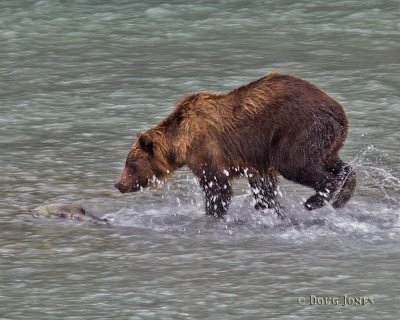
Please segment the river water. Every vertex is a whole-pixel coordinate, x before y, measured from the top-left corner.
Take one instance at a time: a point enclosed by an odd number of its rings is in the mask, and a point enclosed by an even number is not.
[[[322,319],[398,319],[400,287],[400,161],[399,100],[400,77],[400,4],[398,0],[377,1],[250,1],[143,2],[127,1],[61,1],[1,1],[0,7],[0,319]],[[113,187],[137,130],[145,130],[166,116],[181,96],[201,90],[227,91],[276,69],[302,77],[316,84],[343,104],[350,122],[349,135],[341,154],[343,159],[353,165],[359,178],[354,197],[345,209],[337,210],[327,207],[307,213],[301,203],[312,191],[281,179],[281,200],[289,220],[283,222],[269,213],[255,213],[246,180],[235,182],[233,202],[226,220],[215,221],[204,216],[202,192],[188,168],[180,169],[159,188],[122,196]],[[23,213],[36,206],[55,202],[79,203],[98,216],[110,219],[109,227],[61,220],[36,219]]]

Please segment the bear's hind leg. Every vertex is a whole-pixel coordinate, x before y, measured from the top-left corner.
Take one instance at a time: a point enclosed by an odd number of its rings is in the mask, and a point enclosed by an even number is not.
[[[306,186],[313,188],[316,192],[316,194],[310,197],[304,204],[307,210],[312,210],[317,209],[323,207],[332,197],[337,188],[338,182],[337,176],[334,172],[330,172],[322,168],[315,168],[312,170],[302,170],[302,179],[294,181]]]
[[[337,193],[333,198],[332,206],[335,208],[340,208],[344,207],[347,202],[349,201],[353,194],[356,184],[356,175],[353,169],[350,165],[344,164],[341,174],[341,179],[339,187],[339,191]]]
[[[315,189],[317,193],[309,198],[305,203],[305,207],[309,210],[312,210],[320,208],[327,202],[333,199],[332,207],[337,208],[343,207],[349,200],[353,194],[356,182],[356,177],[351,167],[342,161],[338,159],[329,166],[329,168],[325,165],[311,172],[306,173],[306,177],[303,181],[299,181],[304,185],[309,186]]]
[[[267,208],[274,209],[278,216],[283,219],[283,217],[280,211],[281,207],[280,203],[278,202],[276,198],[278,182],[277,177],[272,173],[267,174],[269,175],[263,176],[253,176],[248,178],[249,183],[252,191],[253,192],[253,196],[256,202],[255,207],[256,210],[262,210]]]

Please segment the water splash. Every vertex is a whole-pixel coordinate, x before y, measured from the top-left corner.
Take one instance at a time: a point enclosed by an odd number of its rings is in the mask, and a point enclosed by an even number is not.
[[[186,170],[181,170],[173,178],[161,184],[161,189],[146,190],[142,193],[135,194],[137,201],[114,213],[105,216],[116,226],[130,227],[161,232],[176,232],[184,234],[212,234],[243,237],[256,236],[271,236],[284,240],[300,241],[318,240],[328,237],[358,239],[369,241],[375,241],[387,238],[400,238],[400,211],[399,206],[400,180],[394,173],[380,165],[378,159],[384,162],[385,155],[373,146],[367,146],[350,161],[358,175],[358,185],[354,197],[345,208],[337,210],[328,205],[323,208],[311,212],[303,208],[305,196],[297,185],[282,183],[277,196],[283,207],[285,220],[280,220],[272,210],[257,211],[253,208],[254,200],[247,181],[239,180],[234,186],[235,193],[227,215],[221,220],[204,216],[204,199],[196,178]]]

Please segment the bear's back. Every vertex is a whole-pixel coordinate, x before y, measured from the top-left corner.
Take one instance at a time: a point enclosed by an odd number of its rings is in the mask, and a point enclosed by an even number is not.
[[[229,140],[242,141],[245,137],[249,140],[263,136],[263,140],[270,140],[279,131],[282,138],[291,139],[296,136],[308,132],[307,128],[318,126],[323,127],[329,127],[335,130],[340,127],[347,132],[347,120],[343,108],[337,101],[309,82],[300,78],[289,75],[274,72],[225,94],[209,92],[201,92],[190,95],[180,100],[172,114],[163,122],[163,126],[174,127],[179,131],[190,141],[201,139],[217,138],[217,140],[223,141],[229,136]]]
[[[280,74],[276,72],[272,72],[261,78],[246,85],[240,87],[227,94],[227,100],[236,106],[236,111],[241,110],[257,117],[264,114],[272,118],[276,117],[278,113],[284,112],[290,115],[295,115],[307,117],[323,112],[330,114],[340,122],[345,123],[344,119],[345,115],[342,106],[334,99],[317,87],[304,79],[285,74]],[[282,114],[280,114],[278,119],[282,119]]]

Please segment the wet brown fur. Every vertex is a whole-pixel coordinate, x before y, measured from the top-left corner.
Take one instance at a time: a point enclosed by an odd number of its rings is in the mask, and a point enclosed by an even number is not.
[[[276,177],[278,173],[287,179],[313,188],[318,192],[305,203],[308,209],[318,208],[336,196],[332,205],[343,206],[351,196],[355,185],[355,175],[349,166],[339,159],[338,153],[344,142],[348,131],[348,122],[342,106],[335,100],[310,83],[294,76],[272,72],[257,80],[225,94],[208,92],[201,92],[182,98],[168,117],[141,135],[132,147],[128,155],[126,165],[116,186],[123,192],[134,191],[147,185],[146,181],[154,177],[161,179],[170,172],[186,164],[198,178],[206,196],[206,213],[220,216],[226,212],[231,196],[231,181],[233,177],[247,173],[251,187],[265,190],[254,194],[259,208],[271,207],[277,210],[278,206],[275,197]]]

